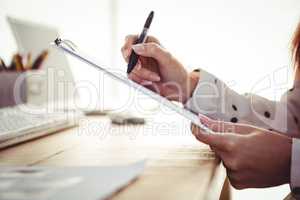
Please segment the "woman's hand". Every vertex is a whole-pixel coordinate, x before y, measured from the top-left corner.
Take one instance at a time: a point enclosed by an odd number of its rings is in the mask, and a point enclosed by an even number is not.
[[[290,170],[292,139],[283,135],[273,132],[247,125],[213,121],[204,116],[200,116],[200,121],[209,128],[216,132],[215,134],[208,134],[202,131],[194,125],[192,127],[192,132],[198,140],[209,145],[221,159],[227,170],[227,175],[232,185],[237,189],[252,188],[257,188],[275,186],[287,183],[290,181]]]
[[[137,36],[133,35],[126,36],[126,41],[124,45],[121,50],[124,58],[128,64],[129,57],[133,49],[137,55],[141,55],[137,65],[129,75],[129,78],[138,83],[143,85],[165,97],[171,100],[178,101],[184,103],[189,99],[193,92],[196,86],[199,79],[198,75],[194,73],[189,74],[181,63],[175,58],[165,49],[161,46],[159,42],[156,38],[149,36],[146,43],[134,45],[134,43],[137,39]]]

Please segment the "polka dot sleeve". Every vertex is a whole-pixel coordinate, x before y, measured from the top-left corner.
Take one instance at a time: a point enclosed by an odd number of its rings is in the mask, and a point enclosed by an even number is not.
[[[201,69],[200,72],[200,79],[192,96],[188,101],[185,106],[195,113],[201,113],[211,118],[218,120],[222,120],[235,123],[243,123],[261,127],[267,129],[285,133],[289,133],[293,134],[299,132],[298,119],[300,119],[300,104],[296,105],[292,103],[288,96],[284,95],[281,101],[271,101],[260,96],[249,93],[245,95],[239,94],[228,87],[224,82],[213,75]],[[295,112],[296,109],[299,112]]]

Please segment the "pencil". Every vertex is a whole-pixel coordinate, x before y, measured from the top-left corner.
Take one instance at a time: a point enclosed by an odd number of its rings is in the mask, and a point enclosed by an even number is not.
[[[48,52],[49,51],[45,50],[37,57],[32,66],[32,69],[35,70],[40,69],[43,63],[47,57],[48,56]]]
[[[24,71],[24,68],[22,60],[22,56],[20,54],[16,54],[14,57],[15,62],[16,66],[16,70],[17,72],[21,72]]]
[[[31,69],[32,67],[32,56],[30,52],[29,54],[28,52],[27,57],[26,69]]]
[[[0,71],[5,71],[7,69],[4,61],[0,58]]]
[[[15,58],[15,54],[12,58],[11,63],[9,67],[9,70],[12,71],[16,70],[16,65]]]

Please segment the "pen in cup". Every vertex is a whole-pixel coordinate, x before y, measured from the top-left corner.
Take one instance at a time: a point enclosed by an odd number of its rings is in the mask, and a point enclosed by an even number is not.
[[[134,44],[140,44],[145,42],[147,38],[148,31],[152,22],[154,16],[154,12],[152,11],[151,11],[146,21],[142,32],[139,36],[137,40]],[[130,56],[127,69],[127,74],[128,74],[133,70],[136,65],[138,61],[139,57],[133,50]]]

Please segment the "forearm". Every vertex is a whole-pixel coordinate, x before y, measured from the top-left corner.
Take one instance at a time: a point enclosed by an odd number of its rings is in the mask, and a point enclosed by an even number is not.
[[[195,90],[200,79],[200,72],[198,71],[193,71],[188,74],[188,78],[185,91],[187,91],[185,97],[184,95],[183,102],[181,103],[185,104],[192,96]]]

